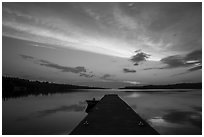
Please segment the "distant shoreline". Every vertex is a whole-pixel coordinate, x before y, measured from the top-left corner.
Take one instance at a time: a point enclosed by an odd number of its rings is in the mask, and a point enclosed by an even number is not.
[[[2,98],[4,99],[21,97],[25,97],[31,95],[37,96],[40,95],[44,95],[60,93],[64,93],[79,92],[81,88],[82,89],[108,89],[106,88],[95,87],[83,86],[74,85],[64,84],[60,84],[45,82],[36,81],[32,81],[24,79],[9,77],[4,77],[3,75],[2,80]],[[122,89],[168,89],[202,89],[202,83],[179,83],[181,84],[163,85],[156,85],[136,86],[132,86],[121,88],[118,89]],[[131,91],[123,91],[126,92],[133,92]],[[180,91],[183,92],[185,91]]]
[[[79,89],[106,89],[104,88],[96,87],[82,86],[65,84],[61,84],[45,82],[36,81],[32,81],[24,79],[18,78],[8,77],[4,77],[3,75],[2,80],[2,98],[11,98],[22,97],[32,95],[36,95],[34,96],[41,95],[45,95],[59,93],[68,93],[75,92]]]
[[[129,86],[122,88],[119,89],[202,89],[202,83],[177,83],[179,84],[164,85],[154,85],[138,86]]]

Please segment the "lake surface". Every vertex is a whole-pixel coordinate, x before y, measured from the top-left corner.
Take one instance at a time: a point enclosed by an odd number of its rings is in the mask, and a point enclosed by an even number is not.
[[[202,90],[179,90],[166,90],[168,89],[160,90],[134,90],[124,89],[126,90],[112,89],[105,90],[103,89],[98,90],[94,89],[92,90],[82,90],[74,92],[63,94],[51,94],[47,96],[31,96],[6,100],[2,102],[2,128],[3,134],[28,134],[26,135],[35,134],[45,134],[50,135],[69,134],[87,114],[85,111],[87,105],[85,100],[95,98],[100,99],[106,94],[117,94],[128,104],[144,119],[154,128],[161,134],[170,134],[174,135],[183,134],[201,134],[202,130]]]

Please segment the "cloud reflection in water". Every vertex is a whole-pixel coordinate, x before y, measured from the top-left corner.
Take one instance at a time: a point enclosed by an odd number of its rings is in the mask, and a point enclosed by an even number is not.
[[[64,105],[54,108],[43,110],[41,110],[29,115],[30,116],[26,116],[18,118],[17,121],[22,121],[29,120],[34,117],[36,118],[40,118],[48,116],[61,112],[80,112],[84,111],[86,107],[84,102],[79,102],[78,104],[68,105]]]
[[[163,115],[164,116],[154,117],[148,120],[151,124],[159,130],[162,126],[162,132],[164,132],[164,133],[161,134],[168,134],[169,131],[173,130],[175,134],[181,134],[178,132],[181,132],[183,134],[198,134],[198,131],[201,135],[202,123],[202,115],[200,112],[188,111],[170,110],[167,111],[169,112]],[[184,127],[185,126],[187,130],[185,132],[182,130]],[[163,129],[167,128],[166,131],[167,133],[165,133],[165,130]],[[195,131],[195,129],[196,129],[198,130]],[[193,128],[194,130],[192,130]],[[197,133],[194,133],[195,132]]]

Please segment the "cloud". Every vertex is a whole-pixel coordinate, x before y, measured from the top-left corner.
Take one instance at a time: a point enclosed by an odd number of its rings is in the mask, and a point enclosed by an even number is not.
[[[184,56],[180,55],[169,56],[160,60],[162,63],[167,64],[167,66],[163,68],[172,68],[183,67],[187,67],[195,65],[201,65],[202,61],[202,50],[196,50],[194,51],[193,51],[189,53]]]
[[[188,61],[199,61],[201,64],[202,58],[202,49],[198,50],[193,51],[186,55],[185,60]]]
[[[130,57],[132,53],[130,52],[128,48],[124,47],[118,47],[114,45],[119,45],[120,41],[116,42],[109,37],[99,36],[94,33],[98,30],[98,26],[96,27],[93,21],[91,22],[89,18],[80,12],[84,12],[83,7],[76,4],[75,6],[79,6],[78,10],[71,11],[76,7],[72,8],[73,4],[66,3],[67,6],[72,7],[71,9],[68,8],[64,9],[67,14],[65,15],[57,12],[58,9],[64,7],[64,4],[59,7],[49,3],[50,8],[40,4],[37,6],[34,4],[27,5],[19,4],[19,7],[26,7],[25,11],[20,8],[12,8],[12,5],[8,4],[5,6],[3,6],[3,11],[4,17],[2,22],[3,30],[3,36],[15,38],[23,40],[27,40],[38,43],[42,43],[44,45],[56,45],[53,47],[62,47],[68,48],[95,53],[106,55],[119,57],[126,58]],[[91,9],[87,11],[89,15],[94,16],[97,20],[100,16]],[[42,10],[41,15],[35,12],[39,10],[40,11]],[[41,45],[35,45],[33,46],[46,47]],[[82,22],[76,20],[84,20]],[[50,9],[53,8],[58,8],[56,9]],[[45,15],[44,13],[49,13]],[[50,48],[49,46],[45,48]],[[48,11],[51,13],[46,12]],[[70,29],[63,29],[68,28]]]
[[[102,79],[103,82],[116,82],[117,83],[118,82],[122,82],[120,80],[113,78],[116,76],[114,75],[108,74],[105,74],[99,78]]]
[[[202,69],[202,66],[198,66],[188,69],[188,71],[194,71]]]
[[[157,69],[161,69],[159,68],[145,68],[142,70],[148,70]]]
[[[43,44],[36,44],[32,43],[34,44],[28,44],[35,47],[45,48],[52,49],[57,49],[51,46],[46,46]]]
[[[125,68],[124,67],[123,72],[128,73],[136,73],[136,70],[132,69]]]
[[[172,77],[181,75],[186,74],[190,72],[196,71],[202,69],[202,66],[196,66],[194,67],[193,67],[189,69],[187,69],[187,71],[181,73],[175,74],[172,75]]]
[[[105,74],[101,77],[100,77],[103,81],[104,82],[112,82],[122,84],[120,86],[124,84],[128,84],[135,85],[141,84],[141,82],[135,81],[126,80],[122,80],[122,81],[115,78],[113,77],[116,75]]]
[[[38,60],[40,65],[48,67],[57,69],[63,72],[70,72],[75,73],[86,72],[86,71],[85,67],[80,66],[74,67],[69,67],[56,64],[45,60]]]
[[[179,55],[175,55],[173,56],[169,56],[164,58],[160,60],[161,62],[167,65],[168,66],[163,67],[166,68],[174,68],[187,66],[188,64],[187,65],[183,57]]]
[[[132,84],[137,85],[142,83],[135,81],[134,81],[124,81],[122,82]]]
[[[24,59],[34,59],[34,57],[26,55],[19,55]]]
[[[9,3],[3,3],[2,11],[3,17],[2,22],[3,36],[8,36],[31,41],[60,46],[86,51],[108,55],[128,58],[133,55],[132,51],[140,48],[152,55],[150,59],[154,57],[158,59],[163,58],[166,54],[170,55],[172,51],[180,53],[195,49],[202,46],[202,3],[123,3],[64,3],[58,4],[50,3],[46,6],[42,4]],[[59,8],[65,12],[62,13],[58,10]]]
[[[193,51],[185,55],[175,55],[166,57],[160,60],[164,65],[165,63],[165,66],[163,67],[147,68],[143,69],[143,70],[160,69],[170,69],[184,67],[188,67],[186,68],[192,67],[186,71],[189,72],[195,71],[201,69],[202,69],[202,50],[196,50],[194,51]],[[182,73],[180,74],[184,74],[186,73]]]
[[[141,84],[141,82],[135,81],[126,80],[122,81],[124,80],[119,80],[113,77],[116,75],[105,74],[101,77],[99,78],[101,78],[103,82],[112,82],[117,83],[122,85],[119,86],[123,85],[126,86],[123,84],[127,84],[136,85]]]
[[[95,12],[90,8],[84,8],[84,11],[91,17],[98,21],[99,19],[100,21],[101,15]]]
[[[120,6],[115,6],[113,9],[113,13],[114,23],[120,28],[128,29],[133,30],[134,28],[134,30],[138,28],[138,25],[135,19],[128,15],[123,12],[121,8],[118,7]]]
[[[145,53],[140,50],[137,50],[135,51],[136,55],[132,56],[130,60],[136,64],[133,65],[139,65],[139,63],[147,60],[150,56],[149,54]]]
[[[105,74],[100,78],[103,79],[108,79],[113,76],[109,74]]]
[[[80,76],[84,76],[82,77],[91,78],[95,76],[93,74],[89,75],[91,74],[80,73],[79,77]]]
[[[82,77],[90,78],[94,76],[93,74],[88,74],[84,73],[88,71],[87,70],[85,67],[81,66],[73,67],[69,67],[65,66],[50,62],[50,61],[45,60],[41,59],[37,59],[31,56],[25,55],[20,55],[23,59],[30,60],[31,60],[39,65],[47,67],[56,69],[61,71],[62,72],[69,72],[76,73],[76,74],[80,73],[79,77],[80,76],[84,76]],[[94,72],[89,72],[92,73]]]

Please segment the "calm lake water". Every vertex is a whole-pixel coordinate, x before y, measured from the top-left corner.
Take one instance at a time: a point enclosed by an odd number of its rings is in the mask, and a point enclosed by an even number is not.
[[[55,134],[69,134],[88,113],[85,113],[86,105],[85,100],[94,98],[100,99],[106,94],[117,94],[128,104],[144,119],[154,128],[161,134],[201,134],[202,126],[202,90],[141,90],[120,90],[116,89],[112,90],[97,90],[81,90],[76,92],[72,92],[64,94],[54,94],[46,96],[31,96],[7,100],[2,102],[2,128],[3,134],[46,134],[50,135]],[[129,91],[131,92],[124,92]]]

